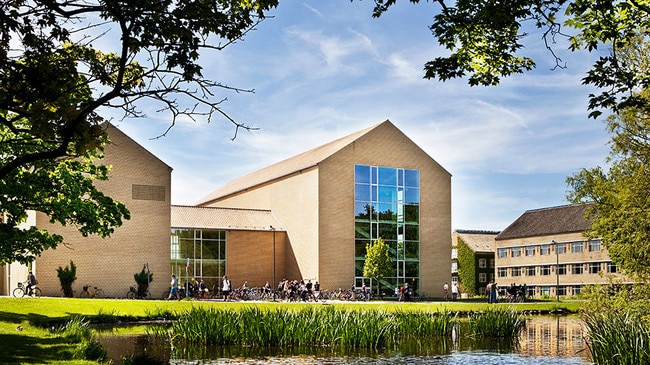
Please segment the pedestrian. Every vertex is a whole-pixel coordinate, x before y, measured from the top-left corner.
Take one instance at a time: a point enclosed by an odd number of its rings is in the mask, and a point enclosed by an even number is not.
[[[225,301],[230,301],[231,283],[231,282],[225,274],[222,280],[222,292],[224,300]]]
[[[367,288],[365,282],[362,285],[361,290],[362,296],[362,300],[365,301],[367,300]]]
[[[173,298],[180,300],[180,298],[178,292],[178,282],[176,277],[175,274],[171,274],[170,290],[169,295],[166,300],[170,300]]]
[[[457,285],[458,284],[454,282],[452,286],[451,293],[452,291],[452,301],[456,301],[457,297],[458,297],[459,289]]]
[[[498,300],[497,297],[497,292],[498,286],[496,282],[491,281],[490,284],[489,298],[489,302],[492,304],[496,304]]]
[[[448,282],[445,282],[444,287],[443,285],[444,300],[446,301],[448,300],[448,296],[449,288]]]

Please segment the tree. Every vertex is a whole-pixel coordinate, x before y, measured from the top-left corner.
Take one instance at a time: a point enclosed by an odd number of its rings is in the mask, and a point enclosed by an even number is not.
[[[237,122],[221,109],[222,98],[215,99],[216,90],[251,92],[202,78],[199,56],[204,52],[221,50],[242,37],[265,17],[265,12],[277,6],[278,0],[246,0],[84,1],[39,1],[19,0],[0,3],[0,214],[5,217],[0,224],[0,264],[12,261],[28,262],[45,249],[52,248],[63,242],[63,238],[35,228],[23,230],[17,228],[31,209],[46,213],[52,222],[79,226],[82,234],[97,234],[106,237],[130,215],[125,206],[98,192],[91,183],[93,179],[106,179],[108,167],[96,166],[93,161],[101,157],[103,145],[108,142],[102,125],[113,110],[125,117],[144,117],[138,106],[141,102],[158,103],[160,111],[171,113],[170,129],[181,118],[210,120],[218,114],[235,125],[235,138],[239,128],[251,128]],[[100,43],[104,49],[95,48]]]
[[[570,201],[577,203],[594,202],[593,206],[588,212],[592,224],[587,233],[590,238],[600,237],[610,256],[615,263],[629,274],[637,274],[646,279],[650,276],[650,111],[647,107],[629,106],[606,118],[607,126],[612,136],[610,144],[610,154],[607,160],[609,168],[596,167],[582,170],[566,180],[572,189],[568,197]],[[650,73],[650,59],[648,55],[649,40],[642,36],[636,36],[618,49],[615,56],[622,68],[626,69],[629,74],[641,75]],[[634,94],[634,99],[641,100],[640,105],[650,103],[650,89],[646,88]]]
[[[649,87],[650,78],[645,75],[631,72],[620,63],[616,52],[641,31],[646,32],[650,27],[650,5],[641,1],[542,0],[485,1],[461,0],[455,1],[435,0],[437,6],[430,29],[440,45],[449,51],[449,55],[438,57],[424,65],[424,77],[443,81],[455,78],[467,77],[470,85],[498,85],[503,77],[532,70],[535,66],[534,59],[523,54],[525,50],[523,41],[528,35],[526,29],[539,29],[547,49],[555,59],[556,67],[565,67],[566,63],[557,56],[553,47],[559,36],[569,41],[569,50],[593,52],[602,47],[608,47],[613,50],[611,54],[599,57],[585,77],[583,83],[599,87],[603,92],[590,95],[589,107],[591,117],[598,117],[604,108],[615,112],[631,106],[648,109],[650,105],[645,99],[636,97],[635,91]],[[376,0],[372,17],[381,17],[397,0]],[[421,0],[410,0],[412,4]]]
[[[392,261],[389,255],[389,250],[388,246],[381,237],[371,243],[366,243],[366,257],[363,270],[364,277],[371,278],[375,278],[377,282],[377,293],[380,294],[380,280],[384,277],[392,273],[393,267]]]

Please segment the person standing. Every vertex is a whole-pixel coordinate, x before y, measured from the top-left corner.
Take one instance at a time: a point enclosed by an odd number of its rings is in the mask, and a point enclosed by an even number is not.
[[[222,292],[224,299],[224,301],[230,301],[231,282],[225,274],[222,280]]]
[[[444,287],[443,285],[444,300],[446,301],[448,300],[448,296],[449,288],[448,282],[445,282]]]
[[[452,301],[456,301],[458,296],[459,290],[457,283],[454,282],[452,286],[451,293],[452,291]]]
[[[168,300],[172,299],[174,296],[176,299],[180,299],[178,293],[178,283],[175,274],[171,274],[170,290],[169,295],[167,299]]]
[[[489,285],[490,285],[489,298],[489,303],[494,304],[498,303],[497,302],[497,289],[498,287],[496,282],[491,281]]]

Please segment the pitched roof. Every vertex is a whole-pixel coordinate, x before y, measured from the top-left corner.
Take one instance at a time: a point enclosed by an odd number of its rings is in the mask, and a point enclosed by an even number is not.
[[[586,219],[585,215],[587,211],[593,204],[580,204],[576,205],[569,205],[531,210],[527,211],[500,233],[495,239],[502,240],[538,236],[543,236],[555,234],[581,232],[587,230],[591,225],[591,221]]]
[[[314,167],[326,159],[377,127],[387,123],[392,124],[389,120],[374,125],[328,143],[289,158],[243,176],[232,180],[199,200],[195,205],[202,205],[210,202],[216,199],[249,189],[256,186],[290,175],[296,172]]]
[[[269,230],[271,225],[280,230],[284,230],[280,222],[278,221],[270,210],[205,207],[171,205],[171,228],[193,228],[216,229],[255,230]]]
[[[500,233],[497,231],[486,231],[464,230],[456,230],[454,233],[455,236],[461,239],[475,252],[495,252],[495,237]],[[455,239],[451,246],[457,245]]]

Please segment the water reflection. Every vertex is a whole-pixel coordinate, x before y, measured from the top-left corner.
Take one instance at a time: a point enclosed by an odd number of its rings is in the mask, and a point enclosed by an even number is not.
[[[109,356],[115,364],[120,364],[123,358],[129,358],[132,364],[326,364],[436,364],[453,365],[457,364],[482,365],[496,364],[517,365],[557,364],[565,365],[590,364],[590,358],[583,339],[583,329],[578,317],[539,317],[529,319],[519,341],[501,341],[467,338],[460,334],[455,341],[443,337],[425,341],[413,341],[393,348],[377,350],[318,347],[262,348],[254,347],[215,346],[203,347],[193,346],[173,347],[166,341],[154,342],[146,336],[124,336],[105,334],[101,335],[101,341],[107,349]]]

